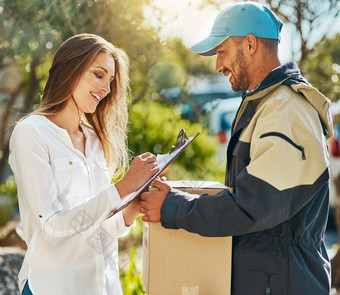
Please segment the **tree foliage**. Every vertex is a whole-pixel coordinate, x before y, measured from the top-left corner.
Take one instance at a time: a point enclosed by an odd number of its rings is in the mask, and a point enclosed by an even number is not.
[[[183,45],[180,40],[173,40],[159,37],[156,30],[148,25],[144,13],[145,6],[150,4],[151,0],[45,0],[22,1],[18,0],[0,0],[0,76],[4,78],[0,83],[0,102],[3,114],[0,123],[0,150],[2,154],[0,162],[0,183],[4,180],[9,150],[9,137],[11,130],[10,126],[21,114],[30,112],[39,101],[40,94],[47,78],[52,58],[56,50],[61,43],[72,35],[85,32],[98,34],[127,52],[130,59],[130,70],[131,106],[139,101],[151,99],[155,100],[160,99],[155,89],[169,85],[183,86],[188,75],[202,69],[209,71],[206,65],[200,66],[200,62],[193,59],[191,54]],[[161,66],[163,77],[159,76],[159,71],[152,72],[157,66],[167,64],[174,65],[175,71],[169,77]]]
[[[295,56],[299,56],[299,64],[302,72],[306,73],[306,63],[309,55],[313,47],[313,42],[315,42],[315,35],[323,36],[323,35],[327,34],[328,30],[320,31],[322,23],[331,21],[330,25],[339,14],[339,1],[335,0],[321,0],[317,1],[315,0],[311,1],[303,0],[267,0],[263,2],[268,4],[274,12],[278,14],[285,23],[291,23],[294,27],[298,38],[295,38],[299,45],[298,52],[293,52]]]
[[[306,76],[311,84],[317,88],[325,95],[333,101],[339,100],[340,96],[340,83],[339,79],[340,73],[340,34],[336,34],[334,38],[325,38],[323,39],[315,45],[308,59],[307,66]]]
[[[169,108],[156,102],[151,101],[147,103],[139,103],[135,105],[130,114],[131,121],[128,139],[129,139],[129,148],[137,154],[149,151],[155,154],[163,154],[168,152],[175,143],[179,132],[183,127],[189,137],[201,130],[201,133],[189,146],[170,167],[166,175],[169,180],[188,179],[213,179],[224,183],[224,162],[220,168],[215,161],[215,157],[217,145],[217,140],[208,135],[208,131],[199,124],[191,124],[189,121],[181,119],[180,114]],[[149,132],[143,132],[146,128]]]

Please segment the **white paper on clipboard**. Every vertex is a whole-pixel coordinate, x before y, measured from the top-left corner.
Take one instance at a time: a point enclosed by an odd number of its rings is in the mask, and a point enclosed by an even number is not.
[[[184,129],[182,129],[179,134],[176,144],[171,151],[166,154],[157,155],[157,159],[159,170],[156,174],[151,177],[140,189],[129,195],[124,199],[119,207],[111,212],[108,218],[112,216],[122,210],[136,198],[142,194],[149,186],[154,179],[158,176],[177,158],[194,139],[201,133],[199,132],[187,139]],[[185,139],[179,142],[180,137],[184,132]]]

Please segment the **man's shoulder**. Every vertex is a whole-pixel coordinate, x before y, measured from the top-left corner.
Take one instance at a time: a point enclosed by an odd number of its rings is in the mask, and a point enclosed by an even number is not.
[[[259,106],[257,110],[260,116],[265,117],[268,119],[271,118],[273,122],[281,120],[286,122],[290,122],[295,125],[299,121],[301,125],[304,122],[319,122],[318,110],[314,106],[304,94],[298,91],[296,91],[289,86],[285,85],[281,85],[267,95],[266,99]]]
[[[308,97],[307,97],[301,92],[291,86],[285,85],[280,85],[274,90],[270,93],[268,94],[268,98],[267,103],[272,103],[274,104],[281,103],[290,108],[293,106],[299,107],[297,106],[309,107],[307,106],[311,104],[308,101]],[[310,86],[306,85],[304,85],[304,87],[309,87],[310,89]],[[297,86],[297,83],[293,85]]]

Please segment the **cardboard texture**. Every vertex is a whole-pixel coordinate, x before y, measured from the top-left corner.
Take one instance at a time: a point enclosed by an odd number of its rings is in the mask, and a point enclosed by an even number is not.
[[[232,237],[203,237],[197,234],[190,233],[182,229],[177,230],[167,229],[163,228],[160,223],[144,223],[143,230],[143,282],[148,295],[206,295],[211,294],[220,295],[230,295],[231,273],[231,263],[232,241]],[[227,189],[227,187],[217,182],[193,181],[168,181],[169,185],[177,189],[187,192],[199,195],[204,194],[216,194],[223,189]]]

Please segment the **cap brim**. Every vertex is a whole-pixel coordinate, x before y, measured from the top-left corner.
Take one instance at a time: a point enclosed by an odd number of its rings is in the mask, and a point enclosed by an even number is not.
[[[200,55],[205,56],[212,56],[216,54],[215,48],[225,41],[228,37],[223,36],[213,37],[215,36],[210,36],[196,44],[189,48],[192,51]]]

